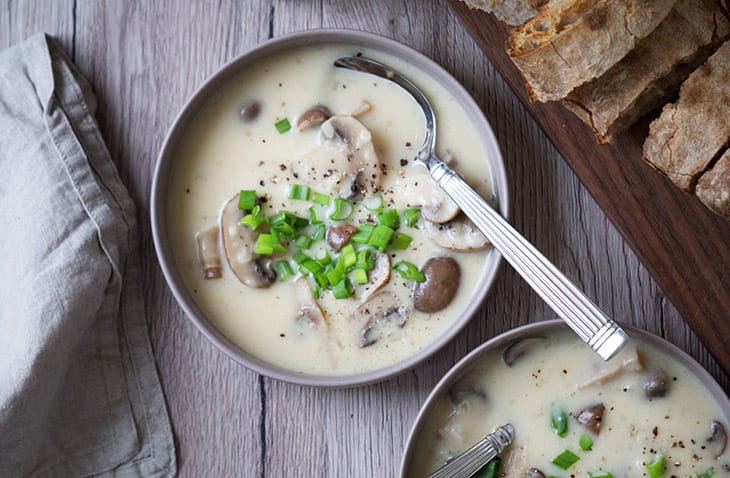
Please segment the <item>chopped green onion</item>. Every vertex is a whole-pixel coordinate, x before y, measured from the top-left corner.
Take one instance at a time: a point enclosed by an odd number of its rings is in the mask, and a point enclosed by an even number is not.
[[[340,198],[335,198],[334,205],[334,210],[330,216],[330,219],[334,221],[344,221],[350,218],[354,210],[353,203],[346,199]]]
[[[271,224],[271,228],[286,238],[293,238],[295,231],[309,224],[308,220],[300,217],[288,211],[281,211],[269,218],[269,223]]]
[[[369,196],[363,200],[363,205],[365,209],[371,212],[381,212],[384,206],[384,200],[381,194],[376,196]]]
[[[321,258],[317,258],[316,260],[321,264],[325,266],[331,263],[332,259],[328,252],[325,249],[324,254]]]
[[[318,218],[317,213],[317,212],[314,206],[310,206],[309,208],[309,212],[310,218],[309,220],[310,224],[314,225],[318,225],[323,223],[323,221]]]
[[[354,243],[363,244],[368,244],[373,231],[376,225],[373,224],[361,224],[358,228],[356,232],[350,237],[350,241]]]
[[[339,256],[333,266],[326,274],[327,279],[329,284],[333,286],[341,281],[345,274],[345,267],[343,257]]]
[[[417,222],[421,212],[420,208],[412,208],[404,210],[403,214],[405,222],[408,227],[414,227]]]
[[[594,472],[590,472],[588,473],[590,478],[613,478],[613,477],[612,473],[602,470],[601,470]]]
[[[353,273],[356,283],[361,284],[367,284],[369,281],[367,272],[364,268],[360,268],[358,267],[353,270]]]
[[[260,234],[257,239],[254,250],[255,254],[268,255],[274,253],[274,248],[272,242],[273,235],[269,234]]]
[[[294,253],[293,258],[294,262],[299,265],[300,265],[306,261],[312,259],[311,257],[301,251],[298,251]]]
[[[323,272],[324,266],[317,261],[313,259],[309,259],[304,261],[300,264],[300,271],[304,270],[307,273],[314,275]]]
[[[281,253],[285,253],[286,249],[280,242],[280,236],[278,232],[274,230],[270,231],[271,236],[270,240],[270,244],[274,252]]]
[[[352,287],[350,280],[346,276],[337,283],[332,287],[332,293],[336,299],[345,299],[351,297],[353,292]]]
[[[378,222],[382,225],[389,227],[393,229],[397,229],[400,224],[400,220],[399,215],[397,210],[393,209],[390,209],[384,212],[383,212],[376,215]]]
[[[568,429],[568,417],[566,412],[562,410],[558,411],[554,411],[551,416],[550,426],[559,437],[565,437],[567,433]]]
[[[344,261],[345,267],[348,268],[355,265],[357,261],[356,253],[352,244],[347,244],[341,249],[341,253]]]
[[[402,233],[398,233],[393,238],[390,243],[389,247],[399,250],[406,250],[412,241],[412,236]]]
[[[380,225],[376,225],[373,229],[368,239],[367,244],[374,247],[383,252],[389,243],[392,236],[393,236],[394,230],[388,226]]]
[[[280,134],[287,132],[291,129],[291,125],[288,119],[289,118],[283,118],[282,120],[276,121],[274,125],[277,130]]]
[[[591,449],[593,445],[593,441],[592,437],[588,434],[585,434],[580,437],[579,441],[579,445],[582,451],[587,451]]]
[[[405,261],[399,261],[393,265],[393,270],[399,274],[402,278],[407,279],[414,280],[418,282],[424,282],[426,279],[424,274],[413,264],[409,262]]]
[[[312,238],[302,235],[298,235],[294,241],[294,245],[299,248],[303,249],[307,249],[312,246],[311,245],[313,241]]]
[[[715,469],[713,467],[709,467],[705,472],[697,474],[697,478],[709,478],[713,477],[715,473]]]
[[[566,449],[552,460],[552,463],[565,470],[566,470],[580,459],[579,457],[569,450]]]
[[[323,224],[316,224],[314,227],[314,232],[313,230],[312,238],[313,242],[317,242],[324,239],[326,236],[326,226]]]
[[[290,264],[287,260],[280,260],[275,263],[275,268],[280,281],[284,281],[295,274]]]
[[[657,453],[654,457],[652,461],[646,465],[647,471],[650,478],[660,478],[664,474],[665,468],[665,456],[661,453]]]
[[[331,197],[328,195],[316,192],[314,192],[313,201],[315,203],[324,206],[330,205]]]
[[[239,223],[240,225],[248,227],[252,230],[256,230],[261,224],[267,221],[266,215],[260,211],[260,206],[256,204],[253,208],[250,213],[244,216]]]
[[[287,198],[297,200],[308,200],[310,196],[310,192],[311,190],[309,186],[297,184],[292,184],[289,189],[289,194]]]
[[[240,190],[239,197],[238,209],[243,210],[249,211],[253,209],[256,204],[257,198],[257,194],[255,190]]]
[[[374,265],[374,256],[371,250],[367,248],[365,248],[356,252],[357,260],[355,264],[357,268],[361,268],[366,271],[370,271]]]
[[[494,478],[498,476],[499,469],[502,461],[498,457],[491,460],[476,472],[473,476],[475,478]]]

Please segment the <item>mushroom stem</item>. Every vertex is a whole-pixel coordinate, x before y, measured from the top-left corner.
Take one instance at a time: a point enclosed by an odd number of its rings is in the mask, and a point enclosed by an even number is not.
[[[617,359],[622,360],[619,364],[599,370],[597,375],[579,386],[579,389],[584,389],[596,385],[600,385],[617,377],[624,373],[635,372],[641,372],[644,368],[641,359],[636,348],[635,348],[628,351]]]
[[[204,231],[196,234],[198,256],[205,279],[219,279],[222,275],[222,263],[219,249],[218,238],[219,229],[216,225]]]

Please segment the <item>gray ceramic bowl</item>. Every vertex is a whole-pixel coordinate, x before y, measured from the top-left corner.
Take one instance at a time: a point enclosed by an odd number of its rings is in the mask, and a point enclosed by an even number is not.
[[[151,223],[155,247],[163,273],[171,290],[182,309],[204,335],[220,349],[241,364],[261,374],[285,381],[313,386],[340,387],[360,385],[383,380],[411,368],[438,350],[459,332],[479,307],[495,279],[501,256],[495,252],[490,253],[482,276],[472,300],[456,322],[440,337],[417,354],[391,366],[365,373],[343,376],[301,374],[277,367],[263,361],[240,349],[217,330],[195,302],[183,282],[174,260],[166,223],[168,182],[176,161],[176,151],[190,122],[217,90],[250,65],[271,55],[296,47],[325,44],[352,45],[355,52],[358,47],[371,49],[393,55],[424,70],[445,87],[464,108],[477,128],[489,153],[488,161],[492,174],[492,182],[500,212],[507,218],[509,209],[506,175],[500,151],[492,131],[482,112],[467,92],[450,74],[425,56],[398,42],[369,33],[347,30],[313,30],[288,35],[265,42],[231,61],[204,83],[187,102],[169,131],[159,155],[153,180],[151,196]]]
[[[501,350],[511,343],[521,338],[540,336],[562,329],[569,329],[561,320],[550,320],[522,326],[511,330],[491,339],[474,350],[452,367],[438,383],[426,399],[419,412],[409,435],[401,462],[400,478],[409,478],[417,452],[417,448],[422,435],[428,427],[429,421],[435,414],[439,404],[448,399],[450,390],[460,379],[475,369],[486,354]],[[724,391],[704,368],[685,352],[663,339],[646,331],[630,326],[622,325],[630,337],[639,338],[671,356],[688,369],[690,373],[696,376],[699,380],[716,399],[726,419],[730,419],[730,400]],[[517,391],[504,389],[492,393],[517,395]],[[572,444],[559,443],[557,447],[568,446]],[[523,430],[518,430],[517,434],[530,432]],[[530,359],[528,354],[524,359]],[[485,434],[491,431],[486,429]]]

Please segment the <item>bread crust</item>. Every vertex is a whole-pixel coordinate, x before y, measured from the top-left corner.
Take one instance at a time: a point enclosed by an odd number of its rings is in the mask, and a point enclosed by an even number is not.
[[[702,203],[714,212],[725,217],[730,218],[730,150],[727,150],[720,158],[715,165],[701,176],[697,183],[695,193]]]
[[[539,8],[545,5],[549,1],[545,0],[461,0],[471,8],[482,10],[493,14],[500,20],[512,26],[520,25],[537,14]]]
[[[668,15],[655,30],[637,44],[636,48],[603,75],[575,89],[565,98],[565,106],[593,128],[600,143],[607,143],[616,134],[631,126],[639,118],[668,100],[674,95],[681,84],[695,68],[702,64],[719,45],[730,37],[730,21],[724,8],[715,0],[678,0]]]
[[[677,0],[554,0],[534,17],[512,31],[507,41],[507,52],[522,73],[532,100],[544,102],[563,99],[575,88],[603,74],[632,50],[637,42],[651,33],[668,14]]]
[[[730,58],[730,41],[726,41],[704,64],[695,70],[680,88],[679,99],[676,103],[666,105],[659,117],[651,123],[649,133],[643,148],[643,158],[657,169],[667,175],[674,183],[685,191],[692,192],[697,179],[730,139]]]

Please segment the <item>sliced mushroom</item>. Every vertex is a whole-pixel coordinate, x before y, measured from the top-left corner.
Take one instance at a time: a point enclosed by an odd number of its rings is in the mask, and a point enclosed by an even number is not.
[[[389,282],[391,275],[391,260],[389,255],[384,253],[378,253],[375,258],[373,266],[368,275],[369,280],[368,283],[362,286],[362,292],[359,292],[361,300],[366,301],[371,297]]]
[[[605,407],[603,403],[599,403],[581,410],[575,415],[576,420],[584,426],[595,435],[599,435],[601,428],[602,421],[605,410]]]
[[[303,131],[312,127],[321,125],[321,124],[332,116],[331,112],[325,107],[321,105],[315,105],[302,113],[298,118],[296,124],[299,131]]]
[[[596,385],[600,385],[613,379],[625,373],[638,372],[643,371],[644,367],[637,349],[633,348],[623,352],[618,356],[611,360],[611,364],[605,368],[600,369],[592,378],[583,384],[579,385],[579,389],[584,389]],[[615,364],[618,359],[620,362]]]
[[[514,340],[503,349],[501,356],[502,360],[506,365],[511,366],[520,358],[530,351],[533,350],[541,344],[545,342],[545,337],[537,336],[527,337]]]
[[[372,107],[371,103],[365,100],[363,100],[349,115],[356,118],[368,112],[372,109]]]
[[[326,234],[326,241],[335,252],[339,252],[342,247],[348,242],[350,238],[357,230],[357,226],[350,224],[339,224],[337,225],[333,225],[328,228]]]
[[[354,312],[353,317],[355,320],[364,322],[364,326],[361,330],[361,337],[359,346],[363,348],[372,345],[384,336],[384,328],[389,324],[394,324],[401,329],[405,324],[407,319],[403,305],[396,295],[391,292],[385,291],[372,296],[369,300],[360,305]]]
[[[463,380],[460,380],[449,389],[449,400],[454,407],[460,407],[465,402],[469,400],[475,399],[481,402],[487,402],[487,394],[482,385],[470,379]]]
[[[270,286],[276,279],[276,274],[271,260],[264,257],[256,256],[253,251],[256,239],[253,230],[239,224],[242,214],[238,207],[239,196],[235,195],[225,205],[221,214],[221,225],[223,241],[226,257],[233,272],[242,283],[250,287],[263,288]]]
[[[333,116],[321,125],[318,140],[319,145],[291,162],[291,170],[296,178],[328,193],[347,198],[353,198],[376,192],[380,186],[381,164],[375,151],[370,131],[358,120],[350,116]]]
[[[458,262],[451,257],[443,256],[430,258],[424,265],[421,270],[425,277],[425,282],[415,282],[413,295],[415,308],[420,311],[428,313],[436,312],[443,309],[450,304],[459,288],[460,278],[460,268]]]
[[[312,326],[316,327],[323,326],[327,326],[323,311],[317,302],[313,294],[307,278],[303,276],[295,281],[296,292],[299,304],[299,309],[297,317],[297,321],[303,321]]]
[[[456,204],[436,183],[429,174],[414,174],[410,172],[398,181],[398,191],[404,202],[413,206],[417,206],[421,208],[421,217],[433,223],[445,223],[452,220],[459,214],[460,210]]]
[[[656,398],[660,398],[665,396],[669,387],[669,380],[667,374],[661,369],[657,369],[651,371],[646,378],[643,385],[645,397],[650,400]]]
[[[239,112],[239,116],[242,121],[247,122],[251,122],[257,119],[261,110],[261,106],[259,102],[254,100],[251,100],[244,104],[241,108]]]
[[[727,441],[727,435],[724,426],[718,421],[712,420],[710,426],[711,435],[706,441],[711,444],[713,456],[717,459],[725,452]]]
[[[205,279],[217,279],[222,277],[222,263],[219,248],[218,239],[219,229],[216,225],[204,231],[196,234],[198,256]]]
[[[485,249],[490,243],[484,234],[475,226],[473,222],[464,215],[460,214],[454,219],[446,223],[441,224],[437,224],[427,220],[421,222],[425,235],[440,247],[456,251],[466,252]]]
[[[525,472],[525,477],[528,478],[545,478],[545,474],[540,470],[536,468],[532,467]]]

